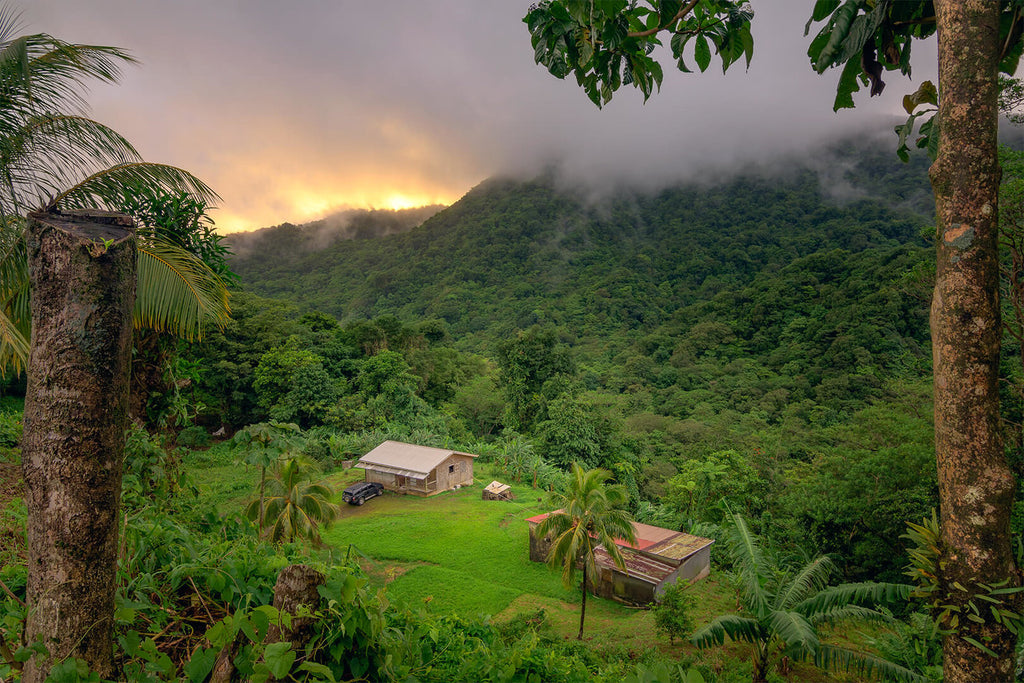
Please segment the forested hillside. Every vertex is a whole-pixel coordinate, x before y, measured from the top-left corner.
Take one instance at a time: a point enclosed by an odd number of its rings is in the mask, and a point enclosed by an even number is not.
[[[764,519],[767,532],[803,547],[837,554],[851,577],[897,577],[904,560],[891,552],[908,519],[921,518],[934,504],[935,479],[930,426],[928,303],[930,295],[929,196],[924,161],[901,165],[886,148],[830,153],[810,167],[791,164],[741,174],[718,184],[684,184],[647,195],[634,190],[587,201],[548,175],[526,181],[493,178],[409,232],[379,237],[346,235],[317,251],[303,247],[305,227],[284,226],[259,233],[231,263],[246,290],[287,303],[238,298],[233,331],[199,346],[220,387],[201,381],[207,404],[225,406],[220,418],[234,425],[274,416],[354,430],[398,427],[454,441],[525,438],[545,467],[567,467],[571,461],[609,468],[633,490],[640,515],[665,524],[714,523],[723,518],[722,502]]]

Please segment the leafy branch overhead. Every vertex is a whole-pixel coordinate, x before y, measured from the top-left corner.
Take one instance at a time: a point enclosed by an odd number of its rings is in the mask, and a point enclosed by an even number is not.
[[[651,52],[662,43],[658,34],[669,32],[672,55],[680,71],[691,72],[686,60],[691,58],[701,72],[707,71],[716,54],[724,71],[743,57],[749,67],[753,52],[753,40],[750,30],[753,13],[747,1],[713,0],[669,0],[630,4],[625,0],[547,0],[532,6],[524,20],[531,32],[535,60],[560,80],[572,74],[591,100],[601,108],[622,85],[631,85],[640,89],[646,102],[656,87],[660,89],[663,76],[662,68]]]

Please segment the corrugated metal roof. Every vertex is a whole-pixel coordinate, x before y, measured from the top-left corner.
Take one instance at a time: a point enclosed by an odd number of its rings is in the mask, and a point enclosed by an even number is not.
[[[627,551],[621,553],[625,566],[625,572],[630,576],[652,584],[657,585],[678,568],[679,564],[661,560],[651,556]],[[622,571],[614,562],[611,557],[603,547],[598,547],[595,551],[595,561],[597,566]]]
[[[683,560],[704,548],[714,543],[714,540],[696,536],[679,531],[676,535],[650,547],[644,548],[646,552],[653,553],[659,556],[679,560]]]
[[[479,456],[452,450],[416,445],[389,440],[382,443],[359,459],[355,467],[374,469],[418,478],[422,478],[452,455],[456,454],[474,458]]]
[[[635,522],[632,522],[636,538],[636,544],[631,544],[622,539],[616,539],[616,544],[623,547],[639,550],[672,560],[676,566],[681,561],[707,546],[713,544],[714,540],[696,536],[686,533]],[[539,523],[552,513],[543,513],[524,520],[530,523]]]

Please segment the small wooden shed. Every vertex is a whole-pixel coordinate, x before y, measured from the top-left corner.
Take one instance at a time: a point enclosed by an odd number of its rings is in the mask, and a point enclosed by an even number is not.
[[[515,499],[510,486],[497,481],[493,481],[482,491],[482,499],[487,500],[510,501]]]
[[[473,460],[479,456],[446,449],[423,446],[388,440],[382,443],[359,459],[355,466],[364,470],[366,481],[381,483],[388,490],[422,496],[428,496],[473,483]]]

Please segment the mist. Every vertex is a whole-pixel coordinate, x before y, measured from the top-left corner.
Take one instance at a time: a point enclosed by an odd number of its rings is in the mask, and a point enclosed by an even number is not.
[[[901,97],[935,74],[934,44],[916,44],[913,81],[889,72],[883,96],[869,99],[866,90],[856,94],[857,110],[831,111],[838,73],[815,74],[809,64],[803,32],[809,8],[800,3],[754,0],[755,57],[748,71],[739,63],[724,75],[714,65],[704,74],[676,73],[668,59],[663,89],[644,104],[638,91],[622,90],[602,111],[593,106],[572,79],[561,83],[534,63],[528,32],[521,21],[529,2],[475,3],[468,0],[402,1],[357,4],[302,0],[285,7],[269,0],[224,2],[135,0],[36,0],[23,11],[24,27],[74,41],[118,45],[131,51],[142,64],[127,70],[120,84],[92,89],[93,116],[129,137],[147,159],[188,168],[212,185],[222,196],[216,224],[224,232],[315,220],[336,209],[450,204],[482,180],[495,175],[531,176],[555,164],[566,181],[600,192],[623,186],[653,190],[675,183],[716,178],[794,154],[810,158],[831,142],[863,129],[891,130],[891,120],[901,112]]]

